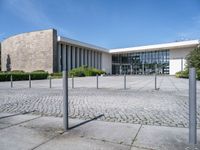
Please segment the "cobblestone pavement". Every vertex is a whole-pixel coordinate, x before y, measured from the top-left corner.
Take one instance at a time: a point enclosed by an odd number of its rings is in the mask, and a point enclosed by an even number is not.
[[[70,116],[72,118],[90,119],[101,114],[105,116],[99,119],[105,121],[135,123],[139,124],[158,125],[166,126],[187,127],[188,125],[188,79],[176,79],[175,77],[167,76],[158,76],[158,86],[159,90],[154,90],[154,76],[127,76],[127,90],[123,90],[123,76],[113,76],[111,77],[99,77],[99,89],[96,89],[96,77],[75,78],[75,88],[71,90],[71,79],[69,79],[69,94]],[[52,82],[53,88],[48,88],[49,80],[33,81],[31,90],[28,87],[28,81],[22,81],[14,82],[14,88],[10,89],[10,82],[0,82],[0,112],[7,112],[12,113],[35,110],[36,114],[48,115],[62,117],[62,79],[54,79]],[[198,120],[198,127],[200,127],[200,81],[197,82]]]

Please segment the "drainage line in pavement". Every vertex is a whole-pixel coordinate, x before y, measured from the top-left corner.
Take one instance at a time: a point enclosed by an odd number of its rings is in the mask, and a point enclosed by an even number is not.
[[[19,115],[23,115],[31,113],[37,111],[35,110],[33,111],[27,112],[23,112],[10,115],[6,116],[0,117],[0,119],[2,119],[15,116]]]
[[[89,120],[85,121],[73,126],[68,128],[70,130],[85,124],[90,122],[94,120],[98,120],[97,119],[104,116],[104,114],[100,114],[102,115],[96,116],[96,117]]]

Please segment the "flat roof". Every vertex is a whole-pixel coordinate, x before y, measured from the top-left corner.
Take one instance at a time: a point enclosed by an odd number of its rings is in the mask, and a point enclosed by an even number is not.
[[[76,40],[75,40],[68,38],[60,36],[58,36],[57,40],[61,42],[63,42],[71,44],[77,45],[91,49],[97,50],[100,51],[109,53],[109,49],[108,49],[101,47],[90,44]]]
[[[117,53],[132,52],[143,51],[158,50],[171,49],[182,48],[196,46],[199,44],[200,44],[200,41],[198,40],[190,40],[188,41],[172,42],[170,43],[158,44],[143,46],[131,47],[125,48],[111,49],[110,48],[109,53]]]

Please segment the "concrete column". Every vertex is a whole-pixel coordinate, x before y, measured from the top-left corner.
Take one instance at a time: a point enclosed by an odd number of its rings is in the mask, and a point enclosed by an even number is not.
[[[92,64],[90,64],[92,68],[93,66],[93,50],[91,50],[91,55],[90,53],[91,57],[90,55],[91,63]]]
[[[75,47],[73,45],[72,50],[72,68],[75,68]]]
[[[100,69],[102,69],[102,53],[100,53]]]
[[[94,68],[96,68],[96,50],[94,53]]]
[[[68,70],[71,70],[71,46],[69,45],[67,45],[67,54],[68,60],[67,58],[68,64]]]
[[[66,45],[64,44],[62,44],[62,55],[64,50],[65,52],[66,50]],[[64,55],[60,57],[66,57],[65,59],[67,60],[67,52],[65,56]],[[62,61],[62,69],[63,71],[63,67],[64,63],[63,65],[64,61]],[[64,58],[62,58],[62,59],[63,59]],[[66,61],[65,60],[65,62],[66,62]],[[66,64],[65,63],[65,65],[66,65]]]
[[[79,60],[80,62],[79,55],[79,47],[77,47],[77,67],[80,67]]]
[[[59,42],[58,47],[58,71],[61,71],[61,44]]]
[[[101,69],[101,52],[99,52],[99,60],[98,61],[99,65],[99,69]]]
[[[85,65],[87,65],[87,49],[85,49]]]
[[[96,60],[96,67],[98,70],[98,52],[96,50],[96,58],[95,56]]]
[[[83,66],[84,65],[83,58],[83,48],[81,48],[81,65]]]
[[[95,69],[95,51],[93,51],[93,66]]]
[[[90,54],[91,56],[91,50],[89,50],[88,53],[88,57],[89,61],[87,62],[89,62],[88,67],[91,67],[91,59]]]

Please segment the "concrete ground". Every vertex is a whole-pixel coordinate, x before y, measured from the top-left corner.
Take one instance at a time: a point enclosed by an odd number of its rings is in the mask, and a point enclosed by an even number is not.
[[[75,78],[74,89],[71,88],[71,79],[69,79],[69,94],[70,116],[71,118],[86,119],[90,119],[97,115],[104,114],[104,118],[99,119],[103,121],[114,122],[141,124],[174,127],[188,127],[188,79],[180,79],[170,76],[158,76],[157,86],[159,90],[154,90],[154,76],[127,76],[127,89],[124,91],[123,76],[109,76],[107,77],[99,77],[99,89],[96,89],[96,77]],[[28,81],[18,81],[13,83],[14,86],[11,90],[9,82],[0,82],[0,112],[14,113],[26,111],[31,111],[35,110],[34,114],[39,114],[51,116],[62,117],[62,79],[54,79],[52,82],[52,88],[50,89],[48,80],[33,81],[31,90],[28,87]],[[200,89],[200,83],[198,80],[197,85],[197,104],[198,110],[197,117],[198,127],[200,127]]]
[[[38,115],[32,115],[28,114],[24,115],[17,115],[10,117],[4,117],[12,114],[6,113],[0,113],[0,149],[3,150],[71,150],[200,150],[200,140],[198,140],[198,144],[194,146],[194,147],[188,144],[188,129],[186,128],[165,127],[161,126],[154,126],[134,124],[124,123],[103,122],[98,120],[87,123],[70,130],[66,132],[63,132],[62,123],[62,118],[56,117],[46,117]],[[70,125],[71,127],[80,123],[85,121],[84,120],[70,119]],[[198,130],[198,136],[200,136],[200,130]]]

